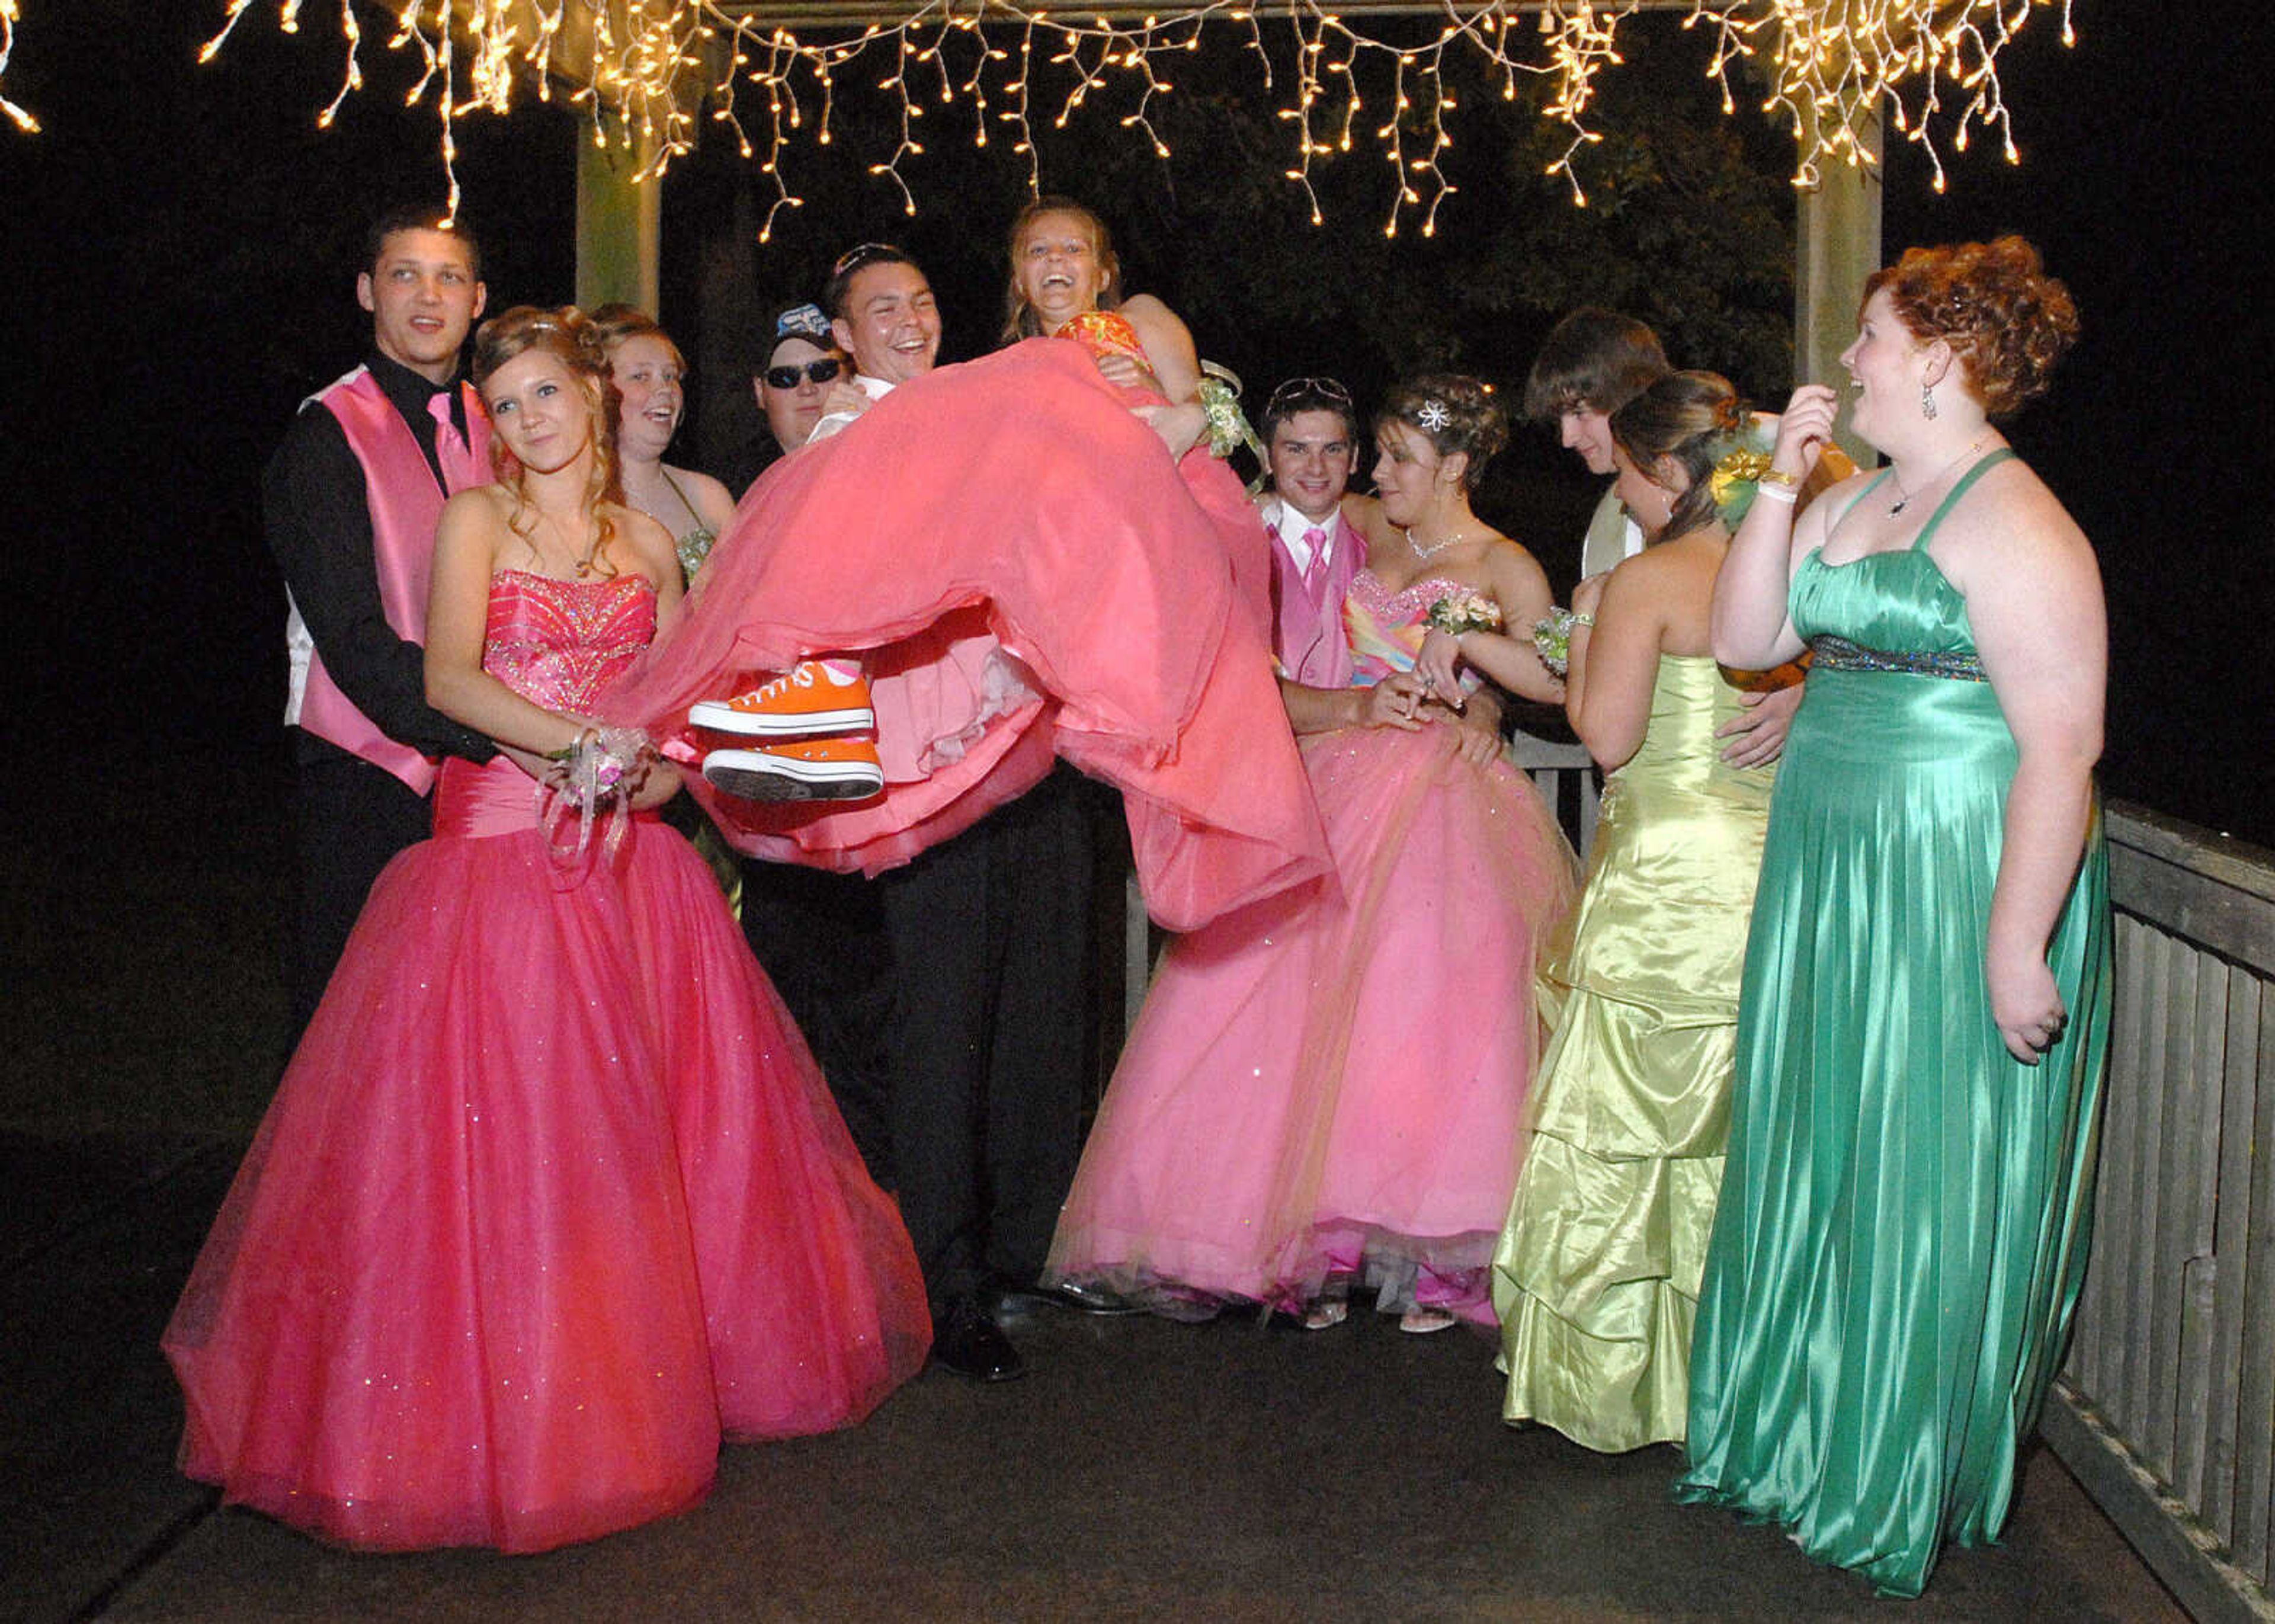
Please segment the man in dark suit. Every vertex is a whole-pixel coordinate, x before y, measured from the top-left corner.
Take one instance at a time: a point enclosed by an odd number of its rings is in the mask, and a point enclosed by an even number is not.
[[[472,389],[458,382],[460,350],[486,299],[478,246],[465,231],[437,229],[435,210],[397,209],[374,224],[356,284],[359,304],[373,316],[373,347],[364,363],[305,403],[262,480],[265,534],[288,586],[290,682],[285,719],[294,736],[292,823],[298,888],[288,975],[296,1031],[312,1016],[374,880],[395,854],[428,834],[435,756],[487,759],[492,744],[426,705],[422,648],[428,565],[435,525],[449,495],[489,480],[486,419]]]

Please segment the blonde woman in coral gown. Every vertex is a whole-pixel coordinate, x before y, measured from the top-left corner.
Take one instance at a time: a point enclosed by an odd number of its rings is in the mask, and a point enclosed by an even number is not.
[[[541,827],[533,780],[554,776],[545,752],[580,747],[595,698],[639,654],[679,587],[679,565],[664,529],[614,499],[603,364],[580,316],[522,308],[484,325],[473,371],[494,419],[501,483],[462,492],[444,511],[434,568],[426,670],[437,708],[497,739],[504,753],[486,767],[452,762],[440,781],[435,838],[404,851],[382,874],[208,1239],[162,1340],[186,1401],[182,1468],[239,1502],[337,1543],[382,1551],[465,1544],[535,1552],[611,1532],[695,1504],[712,1484],[721,1440],[812,1434],[859,1419],[924,1363],[929,1333],[921,1276],[891,1202],[869,1180],[804,1046],[687,843],[646,812],[676,787],[669,767],[631,768],[631,820],[617,829]]]
[[[1737,516],[1753,483],[1718,480],[1717,463],[1746,446],[1750,419],[1727,381],[1709,373],[1667,375],[1611,418],[1620,497],[1649,538],[1645,550],[1578,588],[1566,699],[1572,727],[1607,774],[1586,887],[1541,976],[1542,1007],[1555,1024],[1537,1084],[1528,1156],[1493,1262],[1508,1421],[1544,1423],[1593,1450],[1615,1453],[1685,1437],[1691,1329],[1724,1162],[1741,971],[1774,770],[1731,767],[1715,731],[1744,708],[1711,655],[1708,624],[1712,592]]]
[[[1363,1285],[1416,1331],[1491,1319],[1485,1267],[1517,1170],[1522,1110],[1540,1033],[1531,993],[1538,944],[1571,899],[1570,851],[1531,786],[1477,730],[1455,725],[1413,671],[1427,616],[1440,601],[1475,593],[1525,625],[1548,608],[1546,581],[1530,555],[1475,519],[1467,493],[1505,433],[1500,409],[1472,379],[1424,378],[1393,393],[1377,434],[1384,510],[1406,535],[1356,578],[1348,602],[1357,685],[1336,691],[1288,686],[1286,697],[1335,865],[1328,881],[1226,917],[1172,947],[1102,1105],[1052,1246],[1051,1278],[1111,1289],[1175,1318],[1205,1318],[1227,1302],[1268,1304],[1327,1325]],[[1546,698],[1557,689],[1538,661],[1519,687]]]

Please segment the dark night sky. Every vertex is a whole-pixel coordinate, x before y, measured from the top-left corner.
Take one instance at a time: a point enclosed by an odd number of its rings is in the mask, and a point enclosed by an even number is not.
[[[299,398],[353,363],[369,330],[351,294],[360,220],[393,198],[439,191],[432,118],[367,90],[328,133],[311,127],[336,77],[328,17],[286,41],[258,7],[218,63],[198,69],[192,56],[221,4],[141,8],[119,0],[32,0],[6,86],[48,125],[36,138],[0,127],[0,282],[14,297],[21,351],[0,395],[0,487],[11,495],[11,606],[31,680],[11,704],[39,737],[118,746],[169,737],[247,749],[274,744],[282,598],[258,539],[257,472]],[[2241,160],[2271,31],[2258,6],[2140,8],[2079,0],[2079,48],[2062,51],[2044,13],[2005,70],[2026,163],[2009,170],[1985,143],[1951,162],[1952,192],[1938,200],[1911,154],[1891,157],[1886,212],[1888,247],[2022,230],[2078,296],[2087,334],[2047,400],[2016,422],[2013,435],[2097,540],[2109,586],[2114,658],[2106,780],[2115,794],[2275,845],[2269,705],[2257,685],[2275,596],[2264,500],[2271,484],[2264,370],[2270,335],[2242,193],[2261,178]],[[823,177],[828,204],[794,217],[781,245],[760,251],[730,230],[739,172],[707,161],[667,187],[665,320],[680,325],[705,253],[728,253],[770,291],[799,281],[850,237],[899,234],[933,265],[965,354],[993,328],[995,242],[1018,190],[1011,169],[909,223],[884,187]],[[487,245],[494,303],[565,298],[571,282],[572,126],[562,115],[463,124],[461,171]],[[1155,277],[1190,268],[1222,221],[1178,221],[1175,166],[1147,208]],[[1265,376],[1329,364],[1317,333],[1283,357],[1247,334],[1245,349]],[[1449,206],[1442,230],[1455,238],[1491,217],[1492,191],[1473,186]],[[1507,371],[1520,376],[1532,328],[1511,322]],[[1365,216],[1330,218],[1329,261],[1339,233],[1373,230]],[[394,82],[375,40],[366,52],[380,84]],[[1417,279],[1443,264],[1415,244]],[[1553,449],[1524,454],[1553,471]]]

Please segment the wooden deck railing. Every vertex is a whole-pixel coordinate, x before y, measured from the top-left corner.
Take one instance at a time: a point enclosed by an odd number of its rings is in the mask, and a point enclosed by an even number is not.
[[[2118,804],[2107,815],[2116,922],[2117,994],[2092,1255],[2071,1351],[2041,1424],[2048,1442],[2198,1620],[2275,1620],[2271,1589],[2271,1482],[2275,1477],[2275,856],[2141,809]]]

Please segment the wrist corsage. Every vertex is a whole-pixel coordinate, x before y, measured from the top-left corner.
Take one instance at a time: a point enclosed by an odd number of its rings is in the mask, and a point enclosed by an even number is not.
[[[1590,614],[1578,614],[1568,608],[1554,606],[1548,616],[1535,623],[1532,634],[1534,646],[1544,664],[1554,676],[1561,680],[1568,675],[1570,636],[1575,626],[1594,626],[1594,616]]]
[[[621,845],[630,818],[630,796],[652,744],[641,729],[606,727],[586,729],[574,744],[547,755],[561,770],[540,782],[537,789],[540,821],[555,859],[565,865],[580,858],[590,843],[593,821],[606,808],[611,812],[603,843],[606,855],[612,858]],[[565,838],[564,823],[573,815],[578,829],[573,844]]]
[[[1239,405],[1241,386],[1237,377],[1214,363],[1205,361],[1198,397],[1206,414],[1206,435],[1212,456],[1221,461],[1245,445],[1262,464],[1268,461],[1267,454]]]
[[[1429,629],[1443,631],[1457,638],[1470,631],[1498,631],[1504,623],[1500,605],[1480,593],[1466,591],[1449,593],[1436,600],[1425,615],[1424,623]]]

